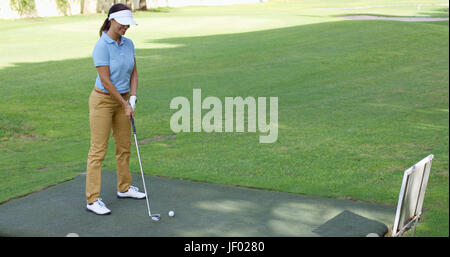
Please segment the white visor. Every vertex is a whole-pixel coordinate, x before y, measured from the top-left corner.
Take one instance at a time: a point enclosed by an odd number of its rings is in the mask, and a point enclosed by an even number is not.
[[[137,24],[133,18],[132,13],[130,10],[124,10],[120,11],[110,14],[109,19],[110,20],[114,19],[115,20],[120,24],[123,25],[137,25]]]

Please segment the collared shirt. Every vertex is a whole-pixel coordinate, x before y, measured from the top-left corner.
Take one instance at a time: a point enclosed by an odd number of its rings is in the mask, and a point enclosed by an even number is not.
[[[121,35],[120,46],[103,31],[101,38],[97,42],[94,48],[92,55],[95,67],[100,66],[109,66],[110,72],[110,79],[120,94],[130,92],[130,80],[134,65],[135,51],[133,41]],[[98,73],[95,85],[96,88],[104,92],[109,93],[102,84]]]

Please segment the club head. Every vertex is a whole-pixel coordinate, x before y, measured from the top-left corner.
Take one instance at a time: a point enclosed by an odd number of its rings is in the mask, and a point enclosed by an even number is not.
[[[152,220],[157,221],[161,220],[160,219],[160,214],[154,214],[152,215],[151,216]]]

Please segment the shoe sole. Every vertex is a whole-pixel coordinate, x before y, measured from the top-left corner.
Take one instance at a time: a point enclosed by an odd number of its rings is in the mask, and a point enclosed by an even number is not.
[[[128,199],[141,200],[147,198],[145,197],[141,198],[137,198],[129,196],[121,196],[117,195],[116,194],[117,198],[121,199],[130,198]]]
[[[111,213],[111,211],[103,214],[97,213],[87,208],[85,208],[86,211],[91,212],[97,215],[101,216],[110,215]]]

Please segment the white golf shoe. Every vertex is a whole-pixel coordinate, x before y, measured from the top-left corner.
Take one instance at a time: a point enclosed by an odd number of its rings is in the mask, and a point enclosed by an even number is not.
[[[99,197],[94,203],[86,205],[87,210],[99,215],[107,215],[111,213],[111,212],[102,201],[101,197],[100,199]]]
[[[117,192],[117,197],[120,198],[130,198],[139,199],[143,199],[146,197],[145,193],[139,192],[139,189],[136,187],[130,185],[129,189],[127,191],[123,192]]]

